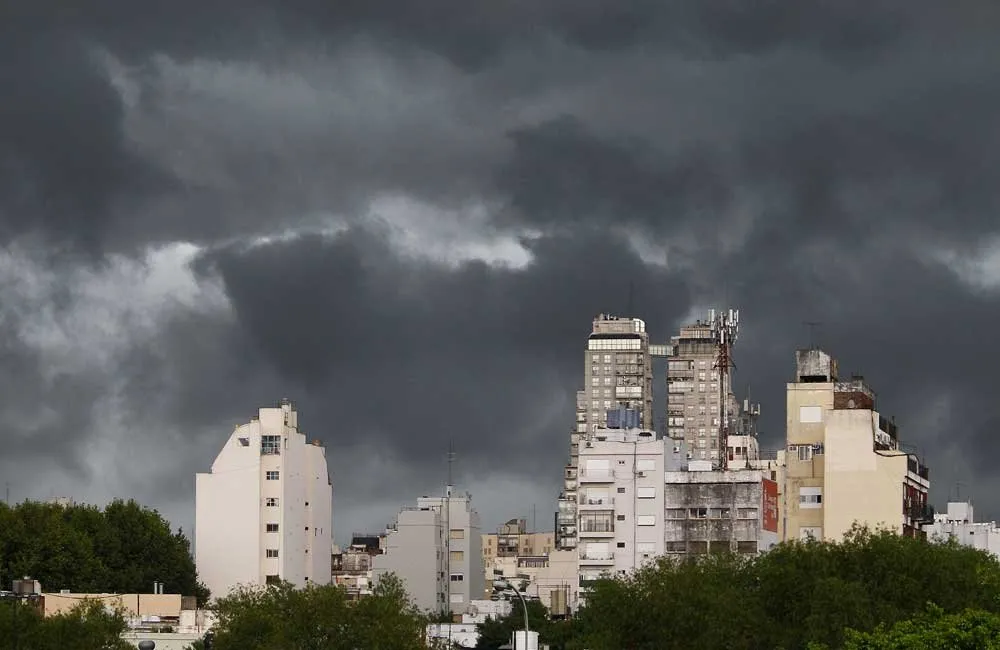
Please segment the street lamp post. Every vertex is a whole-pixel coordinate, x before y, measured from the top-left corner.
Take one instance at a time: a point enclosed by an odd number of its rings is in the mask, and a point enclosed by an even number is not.
[[[525,650],[527,649],[529,632],[529,625],[528,612],[526,602],[518,589],[508,580],[505,581],[509,587],[515,592],[522,605],[524,613],[524,630],[525,634],[524,638]]]

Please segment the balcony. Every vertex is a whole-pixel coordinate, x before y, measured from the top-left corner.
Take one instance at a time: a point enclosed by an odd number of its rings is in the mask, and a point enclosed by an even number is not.
[[[614,483],[614,472],[610,469],[594,469],[596,470],[581,469],[579,472],[579,483]]]
[[[584,495],[579,498],[579,510],[583,511],[597,509],[607,509],[614,504],[614,498],[609,496],[593,498]]]
[[[916,525],[933,523],[935,511],[932,505],[918,503],[904,506],[904,514]]]
[[[595,553],[593,552],[581,551],[579,558],[581,564],[597,565],[602,566],[609,566],[614,564],[614,553],[608,552]]]

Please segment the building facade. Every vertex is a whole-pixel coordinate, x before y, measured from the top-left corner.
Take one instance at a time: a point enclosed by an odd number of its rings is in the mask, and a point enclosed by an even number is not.
[[[376,582],[384,573],[392,572],[402,579],[409,594],[417,606],[426,611],[440,612],[465,613],[472,601],[480,599],[485,592],[485,583],[481,543],[482,537],[479,515],[472,507],[471,495],[464,494],[447,497],[420,497],[415,508],[407,508],[400,512],[396,524],[387,531],[384,554],[375,557],[373,574]]]
[[[731,433],[735,429],[738,413],[737,403],[732,390],[730,373],[722,371],[718,364],[721,343],[719,321],[713,309],[708,320],[682,326],[679,333],[671,338],[667,378],[667,435],[676,440],[684,440],[693,460],[710,460],[716,468],[720,467],[722,459],[720,435],[728,417]],[[738,314],[730,309],[730,314]]]
[[[356,534],[352,535],[351,545],[344,549],[334,548],[331,558],[332,583],[344,587],[350,599],[354,600],[370,594],[373,583],[373,557],[384,553],[386,536],[382,534]]]
[[[578,523],[579,539],[578,553],[581,588],[604,574],[621,575],[641,565],[643,561],[663,554],[664,470],[666,440],[657,440],[652,432],[638,430],[600,430],[580,448]]]
[[[943,542],[953,538],[960,544],[989,552],[995,556],[1000,558],[1000,529],[995,522],[976,522],[974,518],[974,510],[971,502],[949,502],[945,513],[935,514],[933,522],[924,525],[923,530],[929,540]]]
[[[310,584],[328,584],[331,578],[330,555],[332,544],[332,486],[328,472],[325,450],[318,440],[309,441],[298,428],[297,411],[285,399],[278,408],[262,408],[249,423],[237,426],[216,458],[209,472],[196,474],[195,558],[199,575],[215,598],[224,596],[237,585],[258,585],[285,580],[300,587]]]
[[[839,378],[837,361],[821,350],[809,349],[796,352],[796,381],[786,385],[787,419],[785,484],[782,512],[782,539],[812,538],[838,541],[857,523],[871,527],[884,526],[905,535],[922,535],[922,524],[932,522],[932,511],[928,504],[929,471],[916,457],[901,450],[896,424],[876,411],[875,394],[860,375],[844,381]]]
[[[577,470],[580,444],[599,429],[610,427],[653,429],[652,388],[652,360],[649,341],[644,320],[601,313],[593,321],[584,356],[584,388],[577,393],[576,426],[570,437],[570,461],[564,469],[564,488],[560,496],[555,525],[556,546],[564,550],[576,548],[577,492]]]

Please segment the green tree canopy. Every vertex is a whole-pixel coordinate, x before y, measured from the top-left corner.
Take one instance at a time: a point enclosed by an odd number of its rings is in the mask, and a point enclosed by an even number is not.
[[[931,606],[926,613],[909,620],[900,622],[890,627],[881,625],[872,632],[848,631],[844,650],[1000,650],[1000,617],[996,613],[972,609],[956,614],[947,614],[939,607]]]
[[[296,589],[286,583],[264,587],[240,587],[214,604],[218,617],[215,629],[215,650],[354,650],[423,650],[427,619],[410,602],[400,581],[395,576],[387,575],[382,577],[371,595],[355,602],[349,601],[345,589],[334,585],[312,586],[305,589]]]
[[[167,592],[198,596],[200,601],[207,601],[208,591],[198,582],[189,542],[181,531],[172,532],[169,525],[158,512],[143,507],[134,501],[115,500],[103,510],[88,505],[61,505],[25,502],[12,507],[0,503],[0,585],[9,590],[12,580],[26,576],[38,580],[46,591],[69,589],[78,593],[114,592],[119,593],[138,593],[150,591],[154,582],[162,582]]]
[[[134,650],[132,646],[120,637],[127,627],[121,612],[109,611],[101,602],[88,600],[82,601],[69,612],[44,618],[38,608],[26,602],[14,600],[0,601],[0,650]]]
[[[928,601],[935,604],[947,615],[973,608],[1000,613],[1000,563],[987,553],[953,543],[939,544],[856,527],[841,543],[795,541],[780,545],[760,557],[724,554],[683,561],[666,558],[631,575],[596,582],[576,620],[577,643],[592,650],[687,648],[692,650],[777,648],[787,650],[811,647],[843,648],[848,628],[870,633],[880,625],[891,626],[924,613]]]

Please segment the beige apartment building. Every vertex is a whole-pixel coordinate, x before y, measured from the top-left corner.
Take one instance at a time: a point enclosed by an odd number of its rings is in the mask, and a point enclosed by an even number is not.
[[[546,564],[545,560],[554,549],[555,541],[555,532],[528,532],[526,519],[511,519],[497,529],[496,533],[483,534],[481,543],[484,572],[485,592],[486,598],[492,593],[494,580],[499,577],[508,578],[524,575],[529,578],[533,575],[532,569],[540,568]]]
[[[896,425],[876,411],[876,395],[860,375],[843,381],[839,378],[837,361],[820,349],[796,351],[796,380],[786,387],[786,461],[781,528],[782,539],[815,539],[839,541],[855,522],[873,527],[883,526],[905,535],[920,536],[922,525],[934,519],[927,501],[929,486],[929,470],[916,457],[901,450]]]

